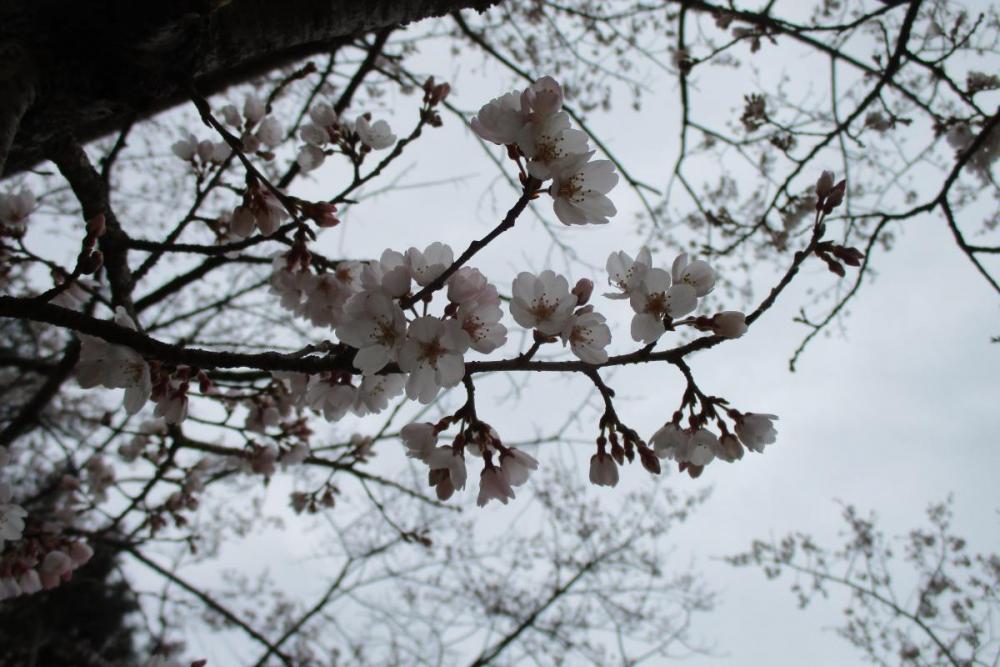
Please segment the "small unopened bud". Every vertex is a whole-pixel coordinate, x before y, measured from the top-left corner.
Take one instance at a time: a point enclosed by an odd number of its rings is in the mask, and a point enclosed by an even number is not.
[[[641,463],[646,470],[654,474],[661,474],[661,466],[658,457],[647,447],[639,447],[639,454]]]
[[[594,284],[591,280],[584,278],[580,278],[572,290],[572,294],[577,297],[577,306],[583,306],[588,302],[593,292]]]
[[[841,204],[846,193],[846,180],[841,180],[829,193],[825,201],[824,210],[828,213]]]
[[[442,83],[434,87],[431,91],[429,97],[429,104],[434,106],[444,101],[450,92],[450,84],[446,83]]]
[[[100,213],[86,222],[86,228],[88,236],[95,238],[102,236],[106,230],[106,223],[104,214]]]
[[[726,338],[737,338],[743,335],[747,330],[744,313],[737,311],[724,311],[715,315],[711,319],[712,329],[715,334]]]
[[[336,216],[337,209],[334,204],[325,202],[303,204],[301,208],[304,215],[315,222],[319,227],[328,228],[338,225],[340,221]]]
[[[815,185],[815,190],[818,200],[823,200],[834,186],[834,174],[832,171],[824,170]]]

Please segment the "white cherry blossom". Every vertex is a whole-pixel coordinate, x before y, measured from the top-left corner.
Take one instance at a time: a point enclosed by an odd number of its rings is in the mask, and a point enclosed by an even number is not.
[[[628,299],[633,292],[638,291],[647,272],[652,266],[652,257],[648,247],[642,246],[634,260],[629,254],[623,251],[613,252],[608,258],[606,267],[609,277],[609,284],[619,289],[621,293],[605,293],[604,296],[610,299]]]
[[[674,261],[672,267],[672,275],[674,284],[687,284],[693,287],[698,297],[704,297],[713,289],[716,279],[715,272],[708,263],[702,260],[696,260],[690,263],[686,253],[681,253]]]
[[[427,462],[437,447],[437,434],[433,424],[414,422],[403,427],[400,431],[401,440],[406,448],[408,456]]]
[[[749,449],[756,452],[763,452],[766,445],[774,443],[776,439],[776,431],[773,422],[779,418],[774,414],[751,413],[747,412],[736,418],[735,431],[741,442]]]
[[[477,301],[468,301],[459,306],[456,317],[462,328],[469,336],[471,348],[485,354],[491,353],[506,343],[507,337],[507,328],[500,322],[503,314],[498,304],[499,298],[496,303],[491,300],[483,302]],[[495,288],[491,291],[496,294]]]
[[[421,286],[426,286],[441,275],[454,261],[453,251],[449,245],[438,242],[433,242],[425,248],[423,252],[411,247],[406,253],[406,263],[414,280]]]
[[[737,311],[724,311],[716,314],[712,318],[712,329],[715,334],[727,338],[737,338],[742,336],[748,329],[746,322],[746,317],[744,313]]]
[[[345,315],[344,321],[336,327],[336,335],[341,341],[358,349],[354,359],[354,365],[366,375],[373,375],[397,358],[405,341],[406,331],[406,319],[401,309],[390,297],[379,292],[365,291],[354,296],[344,308]]]
[[[27,188],[22,187],[17,194],[9,193],[0,195],[0,222],[16,229],[23,229],[28,218],[38,205],[32,192]]]
[[[550,76],[543,76],[526,88],[521,95],[521,107],[524,112],[529,114],[536,119],[560,112],[564,96],[560,84]]]
[[[377,414],[388,408],[390,400],[403,393],[406,378],[404,374],[369,375],[364,377],[357,391],[354,403],[351,408],[352,412],[360,417],[370,414]]]
[[[480,478],[480,488],[477,500],[477,505],[481,507],[485,506],[490,500],[495,499],[506,505],[510,499],[514,499],[515,495],[510,483],[503,469],[494,466],[492,467],[486,467],[482,470]]]
[[[364,116],[359,116],[355,123],[355,130],[362,142],[369,147],[376,150],[386,149],[395,144],[397,137],[392,131],[388,123],[384,120],[379,120],[372,123]]]
[[[593,455],[590,462],[590,470],[589,477],[592,484],[599,486],[605,486],[612,487],[616,486],[619,480],[619,475],[616,463],[612,457],[605,452],[601,451]]]
[[[149,366],[139,353],[128,347],[110,344],[102,339],[80,333],[81,348],[80,357],[77,367],[77,378],[81,387],[88,388],[99,386],[114,389],[124,389],[124,407],[129,414],[136,414],[149,399],[152,391],[152,385]],[[117,307],[115,321],[118,325],[129,329],[136,330],[135,324],[122,308]]]
[[[185,132],[184,137],[171,145],[171,149],[175,156],[184,161],[192,161],[197,153],[199,143],[195,136],[189,132]]]
[[[605,349],[611,340],[611,333],[604,316],[593,311],[592,306],[587,306],[577,311],[568,322],[560,335],[564,344],[569,343],[572,353],[586,363],[597,364],[605,363],[608,359],[608,355]]]
[[[523,127],[517,141],[519,148],[529,160],[527,167],[529,174],[540,180],[546,180],[552,176],[552,171],[558,161],[569,157],[588,153],[587,134],[570,126],[569,116],[564,112],[559,112],[530,123]]]
[[[521,95],[512,92],[493,99],[482,107],[470,123],[472,130],[483,139],[499,145],[509,145],[517,143],[519,137],[523,127],[528,121],[527,114],[521,112]]]
[[[12,494],[11,487],[6,483],[0,483],[0,552],[3,551],[5,541],[16,541],[21,539],[25,525],[24,521],[27,515],[26,511],[20,506],[11,502]]]
[[[510,448],[502,453],[500,459],[500,465],[506,475],[507,480],[511,486],[519,486],[526,483],[531,473],[538,468],[539,463],[536,459],[524,452],[516,448]]]
[[[447,281],[447,296],[450,302],[458,304],[473,301],[485,302],[489,300],[499,303],[499,297],[495,288],[489,284],[486,277],[476,268],[464,266],[450,276]]]
[[[664,318],[669,317],[675,319],[683,316],[694,310],[697,304],[697,295],[694,287],[686,283],[671,286],[671,276],[667,271],[656,268],[648,270],[639,288],[630,295],[630,302],[635,313],[631,325],[631,335],[635,341],[647,344],[655,342],[665,331]]]
[[[379,261],[366,264],[362,272],[361,278],[364,289],[374,291],[381,291],[396,298],[406,295],[410,290],[412,279],[410,267],[404,255],[388,248],[382,254]]]
[[[356,396],[357,389],[351,385],[321,379],[311,383],[306,395],[306,403],[315,410],[320,411],[328,422],[336,422],[343,418],[354,403]]]
[[[427,460],[428,465],[431,470],[447,470],[452,488],[456,490],[464,489],[467,477],[467,470],[463,455],[452,447],[442,446],[433,450]]]
[[[538,329],[541,333],[552,336],[558,335],[570,320],[577,303],[577,297],[571,293],[566,278],[550,270],[546,270],[536,276],[527,272],[519,273],[513,282],[510,308],[511,314],[519,325],[531,329]]]
[[[470,343],[468,334],[462,329],[458,321],[452,319],[443,321],[431,316],[423,316],[416,319],[411,323],[407,332],[407,339],[400,350],[398,363],[401,370],[410,374],[406,383],[406,393],[409,398],[427,404],[435,398],[440,389],[455,386],[463,379],[465,371],[463,356]]]
[[[593,152],[567,156],[551,164],[551,173],[553,180],[548,192],[554,199],[554,210],[561,223],[568,225],[591,224],[606,224],[617,212],[615,206],[606,195],[618,182],[618,176],[614,171],[614,165],[608,160],[590,160]]]

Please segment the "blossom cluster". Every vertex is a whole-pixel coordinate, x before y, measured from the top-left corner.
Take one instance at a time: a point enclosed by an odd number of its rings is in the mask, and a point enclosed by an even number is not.
[[[49,521],[42,529],[41,534],[25,537],[27,510],[12,501],[12,489],[9,483],[0,480],[0,601],[21,595],[27,595],[54,588],[71,577],[73,571],[89,561],[93,554],[92,549],[82,541],[68,539],[59,536],[57,522]],[[0,472],[9,463],[9,453],[6,448],[0,446]]]
[[[272,260],[270,290],[284,310],[334,334],[337,341],[311,347],[336,362],[335,370],[319,373],[274,373],[267,388],[253,394],[218,394],[205,373],[183,366],[173,368],[147,359],[133,349],[84,334],[77,374],[81,386],[125,389],[125,411],[135,415],[152,399],[156,421],[119,452],[128,461],[145,455],[150,437],[187,418],[190,386],[196,382],[202,395],[214,394],[230,411],[239,405],[246,409],[245,430],[268,437],[248,440],[235,463],[248,473],[271,476],[279,466],[298,465],[312,458],[305,410],[331,421],[383,412],[401,394],[426,406],[446,390],[466,383],[467,405],[435,424],[413,423],[400,434],[409,455],[428,465],[430,483],[443,500],[466,486],[466,453],[483,459],[478,504],[495,499],[506,503],[538,464],[529,454],[504,446],[496,430],[477,418],[466,358],[471,353],[490,354],[507,344],[508,331],[498,287],[444,243],[434,242],[423,248],[387,249],[375,260],[334,262],[311,255],[306,243],[315,236],[298,217],[298,213],[325,228],[339,223],[334,205],[308,202],[281,193],[259,173],[249,169],[244,197],[227,221],[229,238],[275,234],[289,214],[297,218],[290,250]],[[645,468],[659,473],[657,458],[672,458],[693,471],[714,458],[734,460],[743,454],[733,441],[757,452],[774,439],[768,416],[729,411],[737,435],[730,435],[712,400],[687,392],[674,421],[651,438],[652,449],[613,415],[609,391],[593,370],[608,362],[612,334],[606,318],[590,303],[595,285],[586,278],[574,283],[553,271],[519,272],[510,284],[509,314],[516,324],[532,332],[533,346],[519,358],[530,359],[542,345],[560,342],[581,362],[573,366],[591,376],[608,403],[590,476],[597,485],[615,485],[618,465],[638,452]],[[546,76],[519,92],[506,94],[481,107],[471,126],[482,139],[505,146],[521,170],[525,197],[537,196],[547,180],[557,216],[566,224],[606,223],[616,212],[607,195],[618,179],[610,160],[594,160],[585,133],[571,127],[560,84]],[[626,300],[632,309],[631,338],[649,352],[663,334],[683,325],[730,339],[747,331],[747,318],[737,310],[693,316],[699,302],[715,288],[717,273],[706,261],[680,254],[668,268],[655,266],[650,249],[643,247],[634,258],[624,251],[612,252],[607,261],[610,300]],[[316,169],[328,155],[341,151],[356,161],[368,151],[388,148],[397,141],[387,123],[362,115],[353,122],[344,121],[329,103],[320,102],[311,107],[297,161],[302,170]],[[242,152],[259,152],[282,141],[282,128],[268,117],[266,104],[250,95],[241,112],[231,105],[221,111],[226,123],[238,133]],[[170,513],[191,506],[200,484],[191,482],[167,502]],[[98,496],[109,482],[97,459],[86,480]],[[843,185],[822,180],[824,189],[817,201],[824,207],[843,195]],[[447,95],[447,85],[425,84],[425,112]],[[206,161],[193,139],[173,149],[183,159]],[[135,332],[137,324],[119,307],[114,322]],[[439,435],[456,423],[460,429],[450,444],[438,446]],[[298,494],[297,509],[315,506],[315,494]],[[711,417],[719,422],[723,437],[712,436],[704,427]],[[687,429],[680,427],[680,414],[690,404],[692,412]],[[702,413],[694,415],[695,401],[702,400]]]
[[[303,125],[298,135],[306,143],[299,150],[297,162],[302,170],[308,172],[320,167],[327,157],[339,151],[349,154],[354,152],[357,142],[361,142],[362,150],[383,150],[395,144],[397,138],[385,119],[372,122],[370,114],[363,114],[353,121],[340,117],[331,104],[322,101],[313,105],[309,111],[310,122]]]
[[[521,165],[521,157],[527,162],[523,168],[528,176],[540,182],[553,180],[548,189],[557,218],[566,225],[604,224],[618,212],[607,194],[619,181],[610,160],[593,160],[594,151],[590,150],[586,133],[571,127],[570,116],[563,108],[564,93],[561,87],[552,77],[542,77],[522,91],[508,93],[492,100],[481,108],[471,122],[472,129],[483,140],[507,147],[510,155]]]

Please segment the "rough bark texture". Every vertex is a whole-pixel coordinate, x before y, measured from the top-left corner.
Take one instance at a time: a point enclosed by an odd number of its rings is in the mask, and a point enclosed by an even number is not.
[[[19,123],[1,173],[6,176],[31,167],[44,159],[45,145],[54,135],[68,133],[85,142],[118,129],[131,119],[146,117],[187,99],[193,83],[204,93],[211,93],[296,59],[326,50],[336,43],[369,30],[443,14],[462,8],[484,9],[498,0],[91,0],[85,3],[62,0],[1,0],[0,5],[0,44],[8,43],[28,54],[35,76],[33,103],[28,108],[25,95],[0,95],[0,141]]]

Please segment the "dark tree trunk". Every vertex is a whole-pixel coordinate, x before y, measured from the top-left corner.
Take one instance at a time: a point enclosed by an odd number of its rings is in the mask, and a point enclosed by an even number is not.
[[[362,32],[467,8],[484,9],[498,0],[87,0],[0,0],[0,155],[0,174],[5,176],[27,169],[44,159],[46,143],[60,134],[70,134],[84,142],[114,131],[131,120],[149,116],[186,100],[194,82],[203,93],[211,93],[296,59],[323,51]]]

